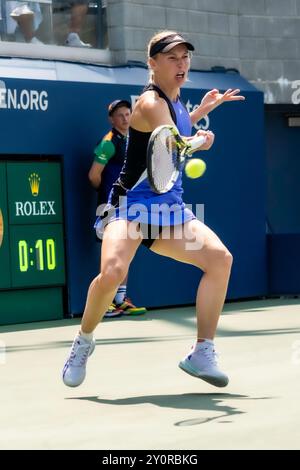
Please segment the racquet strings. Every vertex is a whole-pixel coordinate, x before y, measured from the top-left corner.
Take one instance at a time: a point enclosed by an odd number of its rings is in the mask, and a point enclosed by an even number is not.
[[[156,136],[153,142],[152,155],[152,180],[158,192],[166,192],[172,187],[178,176],[179,156],[179,151],[177,142],[174,136],[170,130],[164,127]]]

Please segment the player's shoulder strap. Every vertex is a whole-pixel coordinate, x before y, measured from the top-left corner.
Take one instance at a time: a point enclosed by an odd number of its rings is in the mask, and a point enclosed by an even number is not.
[[[146,85],[144,89],[143,88],[143,93],[150,90],[156,91],[158,93],[159,97],[163,98],[166,101],[169,108],[172,119],[174,122],[176,126],[177,124],[177,120],[175,111],[170,100],[161,89],[157,86],[151,83],[147,85]]]

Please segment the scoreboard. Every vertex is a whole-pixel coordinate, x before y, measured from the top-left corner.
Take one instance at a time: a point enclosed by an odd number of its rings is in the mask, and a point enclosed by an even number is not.
[[[62,296],[65,283],[65,264],[64,233],[60,163],[53,161],[10,161],[0,161],[0,324],[22,321],[22,311],[26,311],[25,320],[62,318],[63,314],[63,301]]]

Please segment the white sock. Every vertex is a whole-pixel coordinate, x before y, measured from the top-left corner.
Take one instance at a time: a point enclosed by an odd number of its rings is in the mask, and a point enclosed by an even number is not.
[[[214,341],[210,339],[202,338],[200,339],[198,339],[195,344],[193,350],[196,351],[199,349],[201,349],[205,343],[208,344],[206,343],[213,345],[214,343]]]
[[[126,295],[126,291],[127,287],[126,285],[120,285],[114,299],[114,303],[117,305],[119,305],[123,303]]]
[[[81,337],[87,341],[91,342],[93,338],[93,332],[91,333],[85,333],[80,329],[79,333]]]

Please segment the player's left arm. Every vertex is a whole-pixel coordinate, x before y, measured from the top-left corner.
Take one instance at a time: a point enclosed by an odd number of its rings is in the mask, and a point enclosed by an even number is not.
[[[239,95],[240,89],[227,89],[224,93],[220,93],[218,89],[213,89],[206,93],[198,107],[190,113],[191,120],[193,125],[197,123],[201,119],[213,110],[224,102],[239,101],[245,100],[245,96]]]

